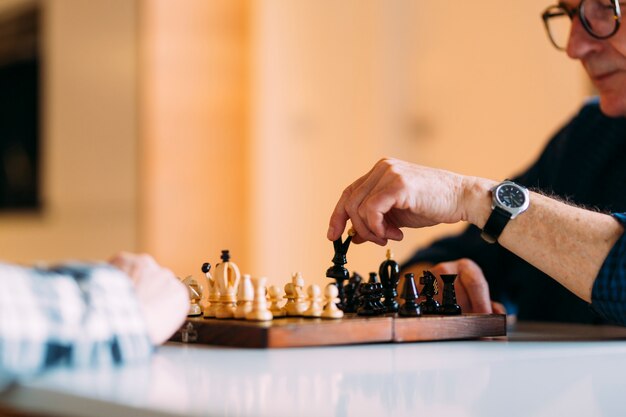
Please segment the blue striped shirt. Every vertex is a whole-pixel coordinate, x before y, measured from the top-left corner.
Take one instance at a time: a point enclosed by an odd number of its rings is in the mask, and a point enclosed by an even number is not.
[[[78,367],[109,364],[114,365],[142,360],[150,356],[152,346],[132,283],[124,273],[107,264],[70,264],[52,268],[30,268],[0,263],[0,388],[18,377],[33,375],[43,370],[59,365]]]
[[[592,290],[592,302],[591,306],[594,311],[610,321],[622,325],[626,325],[626,232],[617,241],[609,253],[602,266],[594,283]],[[626,228],[626,213],[617,213],[612,216]]]

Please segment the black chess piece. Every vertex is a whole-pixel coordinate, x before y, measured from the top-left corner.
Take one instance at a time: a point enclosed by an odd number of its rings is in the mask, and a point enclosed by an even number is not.
[[[415,282],[413,273],[406,273],[405,276],[404,287],[402,292],[401,297],[405,302],[399,307],[398,312],[400,316],[407,317],[414,317],[421,316],[421,309],[420,305],[416,301],[419,295]]]
[[[359,287],[362,281],[362,276],[356,272],[353,272],[348,282],[344,288],[345,296],[346,300],[343,311],[347,313],[355,313],[358,306],[359,298],[360,296]]]
[[[457,303],[454,284],[457,274],[441,274],[440,276],[443,281],[443,289],[442,304],[440,308],[440,313],[446,315],[459,315],[462,313],[461,308]]]
[[[420,304],[422,314],[439,314],[439,304],[434,298],[435,295],[438,294],[438,290],[437,281],[435,275],[428,271],[424,271],[424,275],[420,278],[420,282],[423,286],[422,291],[422,295],[426,296],[426,300],[422,301]]]
[[[386,260],[382,262],[379,268],[379,273],[380,279],[383,289],[384,303],[383,303],[388,313],[393,313],[398,312],[398,302],[396,301],[397,293],[397,287],[400,276],[400,268],[398,263],[392,259],[393,257],[390,249],[387,249]]]
[[[333,266],[329,267],[326,272],[326,277],[335,279],[338,290],[339,303],[337,303],[337,307],[343,310],[346,302],[344,288],[344,281],[349,279],[349,271],[344,266],[347,262],[346,256],[351,240],[355,233],[352,228],[348,232],[348,236],[345,241],[342,241],[341,237],[337,239],[333,242],[334,252],[334,256],[332,260]]]
[[[202,272],[206,275],[210,270],[211,268],[211,264],[207,262],[205,264],[204,262],[201,268]]]
[[[381,302],[384,293],[384,289],[376,273],[374,272],[370,272],[369,275],[368,283],[375,284],[375,292],[372,296],[374,304],[375,304],[377,309],[382,309],[386,311],[385,305]]]
[[[363,316],[370,316],[381,315],[385,313],[385,307],[380,301],[382,294],[382,285],[376,281],[376,273],[370,273],[370,278],[368,282],[360,284],[361,302],[357,309],[357,314]]]

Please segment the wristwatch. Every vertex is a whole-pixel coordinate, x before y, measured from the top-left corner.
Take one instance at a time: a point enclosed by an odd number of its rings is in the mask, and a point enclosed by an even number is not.
[[[492,197],[492,212],[483,229],[481,235],[482,238],[489,243],[495,243],[509,221],[513,219],[528,209],[530,196],[528,191],[525,187],[508,180],[506,180],[491,189]]]

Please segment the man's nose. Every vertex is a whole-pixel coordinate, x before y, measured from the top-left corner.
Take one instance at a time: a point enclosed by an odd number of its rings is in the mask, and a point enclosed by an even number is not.
[[[569,57],[573,59],[581,59],[590,53],[598,50],[601,46],[601,41],[591,36],[584,27],[582,22],[578,16],[573,17],[569,36],[566,51]]]

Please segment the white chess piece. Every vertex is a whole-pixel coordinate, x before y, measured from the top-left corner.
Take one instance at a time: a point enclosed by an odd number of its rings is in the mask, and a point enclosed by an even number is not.
[[[269,288],[268,292],[270,304],[270,308],[269,308],[272,313],[274,317],[282,317],[286,315],[285,309],[280,307],[279,304],[281,301],[283,295],[283,291],[278,285],[273,285]]]
[[[239,284],[237,296],[237,306],[234,313],[234,318],[239,319],[246,319],[246,314],[252,310],[252,305],[254,297],[254,289],[251,280],[251,276],[248,274],[244,274]]]
[[[304,280],[300,272],[295,272],[297,273],[292,274],[292,279],[294,294],[294,300],[295,306],[294,308],[296,313],[293,315],[302,316],[308,307],[308,304],[306,298],[306,294],[304,290]]]
[[[338,287],[334,284],[328,284],[324,290],[325,304],[321,317],[329,319],[338,319],[343,317],[343,311],[337,307],[336,303],[339,302],[338,295]]]
[[[219,293],[216,282],[215,282],[212,277],[207,279],[208,287],[208,305],[206,309],[205,307],[204,314],[204,318],[211,318],[215,317],[216,311],[219,305]]]
[[[284,298],[288,301],[286,303],[283,307],[286,316],[299,316],[298,312],[296,308],[295,299],[294,288],[293,283],[290,282],[284,285],[285,294]]]
[[[267,279],[264,276],[259,278],[253,278],[252,281],[254,288],[254,298],[252,310],[246,314],[246,319],[256,321],[268,321],[273,319],[273,316],[267,307],[267,302],[265,284]]]
[[[220,319],[233,318],[236,307],[236,292],[240,278],[240,273],[236,264],[232,262],[229,262],[230,256],[228,251],[222,251],[222,262],[217,265],[215,269],[215,274],[214,278],[216,282],[219,293],[219,304],[215,312],[215,317]]]
[[[202,315],[202,309],[199,303],[201,301],[204,290],[202,283],[197,280],[192,276],[187,276],[182,282],[187,287],[189,296],[190,304],[188,315],[193,317]]]
[[[206,283],[207,303],[203,309],[204,313],[204,318],[210,318],[215,317],[215,312],[219,304],[219,294],[216,283],[212,276],[210,272],[210,264],[206,263],[203,267],[207,267],[205,273]]]
[[[321,290],[319,286],[315,284],[313,284],[308,287],[307,291],[309,300],[309,308],[302,314],[306,317],[320,317],[322,313],[322,303]]]

